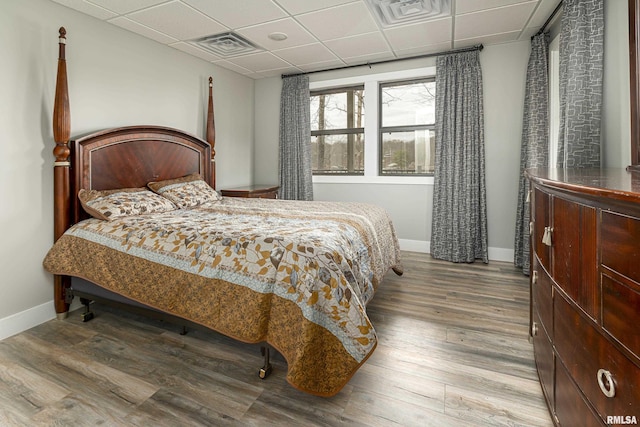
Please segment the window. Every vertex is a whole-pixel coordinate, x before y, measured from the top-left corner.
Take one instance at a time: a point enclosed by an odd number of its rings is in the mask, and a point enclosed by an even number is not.
[[[380,124],[379,128],[380,154],[380,175],[421,175],[432,174],[434,170],[435,142],[435,82],[434,78],[380,84]]]
[[[352,87],[318,91],[312,91],[310,100],[311,126],[312,166],[314,174],[333,174],[364,175],[364,85]]]
[[[432,184],[435,131],[435,66],[430,66],[334,79],[310,81],[311,94],[310,107],[313,176],[314,183],[347,183]]]

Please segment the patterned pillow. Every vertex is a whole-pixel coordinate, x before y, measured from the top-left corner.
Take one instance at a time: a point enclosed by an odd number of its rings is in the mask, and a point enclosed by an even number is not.
[[[177,209],[177,206],[169,200],[150,191],[146,188],[131,188],[111,190],[101,190],[103,191],[81,189],[78,194],[79,199],[85,211],[95,218],[106,220],[111,220],[120,217],[125,216],[172,211]]]
[[[197,206],[207,202],[221,200],[221,196],[203,180],[199,174],[195,173],[181,178],[148,183],[149,188],[160,195],[170,200],[181,208],[187,208]]]

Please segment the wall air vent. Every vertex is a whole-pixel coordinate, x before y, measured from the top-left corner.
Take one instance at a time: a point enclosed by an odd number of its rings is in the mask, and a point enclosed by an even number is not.
[[[207,36],[191,41],[192,44],[224,58],[228,58],[259,52],[263,50],[251,42],[236,33],[229,32]]]
[[[399,25],[425,21],[450,16],[451,12],[451,0],[365,0],[368,6],[378,20],[382,27],[387,28]]]

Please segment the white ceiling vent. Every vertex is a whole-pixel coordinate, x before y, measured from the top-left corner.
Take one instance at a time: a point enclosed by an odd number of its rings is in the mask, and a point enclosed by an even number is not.
[[[450,16],[451,12],[451,0],[367,0],[367,4],[375,16],[383,27],[390,27],[398,25],[425,21]]]
[[[227,32],[214,35],[207,36],[191,41],[191,43],[206,50],[222,57],[227,58],[259,52],[264,50],[234,32]]]

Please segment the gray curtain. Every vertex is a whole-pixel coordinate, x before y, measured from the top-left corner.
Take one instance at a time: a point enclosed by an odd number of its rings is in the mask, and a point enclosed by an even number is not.
[[[311,159],[310,103],[309,80],[305,74],[300,76],[284,77],[282,86],[280,110],[279,172],[279,197],[288,200],[313,200],[312,172]]]
[[[436,142],[431,253],[433,257],[454,262],[472,262],[478,259],[488,263],[484,132],[483,101],[483,85],[479,57],[479,51],[473,51],[441,56],[437,58],[436,88]]]
[[[560,99],[560,129],[558,145],[558,167],[599,167],[601,162],[601,150],[600,137],[602,98],[604,42],[604,21],[603,0],[564,0],[560,36],[560,75],[559,79]]]
[[[533,37],[531,41],[531,50],[527,70],[522,138],[521,143],[520,176],[515,237],[515,251],[514,262],[517,267],[521,267],[524,273],[528,275],[530,266],[530,254],[529,225],[530,221],[529,182],[524,175],[524,169],[539,167],[547,167],[549,160],[549,79],[548,56],[548,34],[540,34]]]

